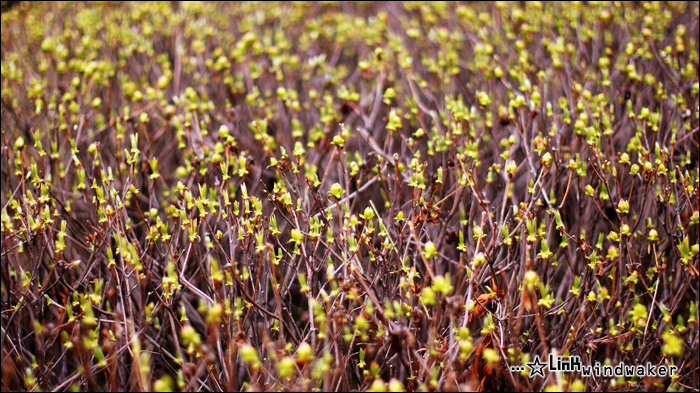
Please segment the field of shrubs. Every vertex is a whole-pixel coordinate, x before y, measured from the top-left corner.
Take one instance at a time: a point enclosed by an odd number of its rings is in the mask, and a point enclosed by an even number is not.
[[[316,3],[209,3],[173,2],[2,2],[1,105],[1,383],[2,391],[462,391],[466,390],[569,391],[697,391],[699,387],[699,182],[699,8],[696,2]],[[673,376],[607,377],[549,370],[530,378],[533,358],[579,358],[582,364],[675,366]]]

